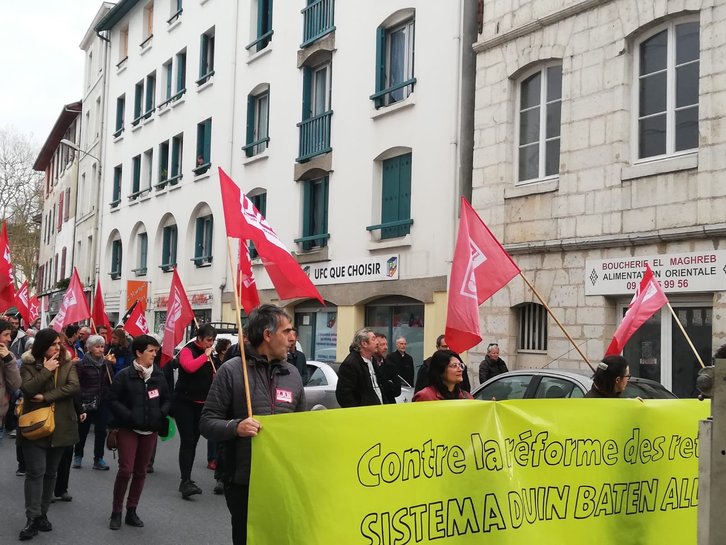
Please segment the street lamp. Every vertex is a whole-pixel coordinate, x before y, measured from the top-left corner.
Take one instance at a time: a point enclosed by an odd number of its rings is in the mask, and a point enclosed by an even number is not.
[[[100,159],[92,154],[86,151],[81,149],[78,145],[71,141],[67,139],[61,139],[59,143],[69,147],[79,152],[92,158],[101,163]]]

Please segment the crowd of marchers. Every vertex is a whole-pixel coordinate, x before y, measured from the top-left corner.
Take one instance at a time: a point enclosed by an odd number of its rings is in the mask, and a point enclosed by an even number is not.
[[[207,468],[214,470],[216,494],[224,494],[231,518],[234,545],[246,543],[248,497],[253,437],[263,428],[255,416],[304,411],[308,369],[289,316],[279,306],[261,305],[248,316],[242,348],[224,338],[217,339],[213,325],[203,324],[172,361],[160,366],[160,342],[154,335],[141,335],[131,339],[121,326],[110,331],[101,327],[94,333],[86,326],[69,325],[61,333],[35,323],[23,330],[14,316],[0,316],[0,391],[13,393],[0,398],[5,433],[16,438],[17,476],[24,476],[26,526],[19,532],[20,541],[54,529],[47,514],[53,501],[73,501],[68,489],[71,469],[83,467],[85,444],[92,425],[94,429],[93,470],[109,471],[104,455],[108,448],[118,451],[118,466],[112,489],[108,491],[111,507],[108,525],[111,530],[145,525],[137,511],[148,472],[153,472],[157,440],[179,430],[179,494],[184,500],[203,492],[191,477],[199,436],[207,437]],[[336,396],[341,408],[395,403],[403,382],[416,384],[413,401],[471,399],[469,378],[460,356],[449,349],[443,334],[436,339],[436,350],[420,366],[417,374],[404,337],[395,339],[396,349],[389,353],[387,336],[364,327],[354,333],[349,353],[340,366]],[[612,356],[599,365],[590,397],[617,397],[627,382],[630,370],[622,356]],[[478,370],[481,383],[508,370],[496,343],[490,343]],[[50,406],[53,423],[34,421],[31,427],[27,421]]]

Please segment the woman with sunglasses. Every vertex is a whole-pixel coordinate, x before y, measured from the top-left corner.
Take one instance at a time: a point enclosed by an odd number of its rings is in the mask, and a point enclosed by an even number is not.
[[[598,364],[596,371],[593,377],[593,385],[589,392],[584,396],[587,398],[617,398],[621,396],[627,385],[631,375],[628,363],[624,357],[617,355],[612,355],[604,357],[602,362]]]
[[[464,365],[456,353],[447,350],[438,350],[431,356],[429,367],[429,385],[416,393],[413,398],[413,402],[422,401],[430,401],[456,399],[472,399],[471,394],[460,387],[463,380]]]

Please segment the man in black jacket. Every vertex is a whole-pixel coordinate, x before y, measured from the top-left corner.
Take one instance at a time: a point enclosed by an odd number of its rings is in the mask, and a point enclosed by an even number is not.
[[[377,405],[387,403],[395,403],[395,398],[400,395],[401,384],[393,366],[385,362],[381,365],[376,365],[373,361],[378,348],[378,341],[375,333],[366,327],[356,332],[350,348],[350,352],[341,365],[338,372],[338,382],[336,388],[336,398],[341,407],[351,407]]]
[[[201,432],[207,439],[219,442],[223,452],[222,460],[218,462],[218,470],[223,481],[226,501],[232,520],[233,545],[246,545],[247,512],[251,459],[251,441],[261,430],[260,422],[247,413],[247,407],[241,358],[236,356],[225,361],[215,376],[202,412],[200,424]],[[280,308],[273,305],[262,305],[249,314],[246,339],[250,341],[244,347],[248,371],[251,411],[258,416],[303,411],[305,406],[305,395],[300,375],[286,359],[292,328],[289,316]]]
[[[386,362],[392,364],[395,368],[398,374],[410,385],[414,384],[414,364],[412,356],[406,352],[407,342],[404,337],[399,337],[396,341],[396,350],[394,351],[386,357]]]

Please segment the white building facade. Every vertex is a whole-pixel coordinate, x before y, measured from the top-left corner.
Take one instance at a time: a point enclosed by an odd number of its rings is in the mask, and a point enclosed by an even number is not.
[[[107,147],[104,181],[102,282],[107,300],[122,313],[126,280],[144,278],[150,282],[150,323],[162,324],[171,273],[159,268],[168,263],[166,228],[176,224],[176,264],[194,308],[210,312],[199,317],[233,321],[232,290],[216,168],[223,167],[255,203],[312,278],[326,302],[286,301],[309,359],[338,360],[346,355],[354,330],[369,325],[393,339],[404,334],[417,364],[430,353],[445,324],[447,280],[457,221],[459,195],[471,193],[473,123],[474,57],[471,47],[477,36],[476,0],[442,3],[397,1],[371,4],[366,9],[333,0],[287,3],[264,0],[236,3],[158,0],[154,3],[121,1],[97,27],[111,39],[111,59],[109,103],[126,104],[120,119],[110,106],[107,121],[121,131]],[[252,261],[263,301],[279,302],[259,260]],[[179,52],[186,52],[186,88],[180,89]],[[140,233],[147,233],[147,254],[140,252]],[[174,146],[181,134],[184,146]]]
[[[726,256],[724,252],[726,189],[720,179],[726,166],[723,99],[726,78],[723,42],[718,37],[725,18],[724,2],[680,0],[640,3],[617,0],[521,1],[516,5],[484,0],[486,22],[478,43],[473,197],[474,205],[592,362],[600,361],[648,262],[670,298],[675,312],[706,364],[713,350],[726,340],[726,316],[723,311],[726,288]],[[486,342],[498,341],[509,367],[586,366],[524,283],[518,278],[480,309]],[[667,306],[637,332],[623,351],[634,375],[658,380],[682,397],[695,396],[695,376],[699,365]]]

